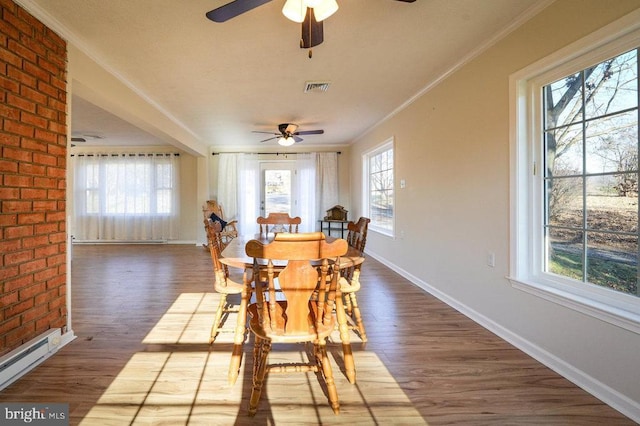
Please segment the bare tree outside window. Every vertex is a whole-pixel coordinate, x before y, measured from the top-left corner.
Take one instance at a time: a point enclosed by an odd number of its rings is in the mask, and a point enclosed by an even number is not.
[[[545,232],[547,242],[546,271],[639,296],[638,283],[638,50],[632,50],[543,87],[544,107],[545,174]]]
[[[394,168],[393,147],[392,143],[388,143],[368,155],[367,160],[366,168],[368,172],[368,194],[367,199],[368,209],[368,215],[371,220],[370,227],[384,232],[393,233],[394,225]]]

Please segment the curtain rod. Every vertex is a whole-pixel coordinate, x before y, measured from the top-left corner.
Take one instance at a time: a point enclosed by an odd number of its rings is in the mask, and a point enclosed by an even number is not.
[[[172,156],[170,155],[178,156],[181,154],[177,153],[110,153],[112,154],[104,153],[80,153],[78,154],[71,154],[70,157],[77,156],[87,156],[91,157],[93,156],[106,157],[110,156],[115,157],[138,156]]]
[[[268,155],[285,155],[298,154],[302,154],[313,153],[311,152],[216,152],[212,152],[212,155],[229,154],[245,154]],[[334,152],[340,155],[341,151],[321,151],[317,153]]]

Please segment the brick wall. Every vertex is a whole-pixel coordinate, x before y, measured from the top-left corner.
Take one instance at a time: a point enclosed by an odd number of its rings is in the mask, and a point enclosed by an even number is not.
[[[66,299],[66,232],[65,228],[66,168],[66,42],[10,0],[0,0],[0,355],[8,352],[49,329],[65,327],[67,314]]]

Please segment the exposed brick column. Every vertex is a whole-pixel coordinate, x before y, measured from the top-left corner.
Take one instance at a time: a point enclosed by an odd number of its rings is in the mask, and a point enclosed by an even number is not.
[[[66,202],[66,64],[66,42],[11,0],[0,0],[0,302],[0,355],[8,352],[47,330],[65,326],[67,314],[66,297]]]

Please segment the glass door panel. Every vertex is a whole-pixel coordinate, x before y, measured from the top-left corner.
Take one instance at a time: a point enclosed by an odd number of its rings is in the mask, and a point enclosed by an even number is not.
[[[293,164],[281,163],[263,163],[261,166],[262,170],[261,199],[261,214],[266,217],[273,212],[280,212],[292,215],[292,210],[294,203],[293,190],[295,182],[295,174]]]

